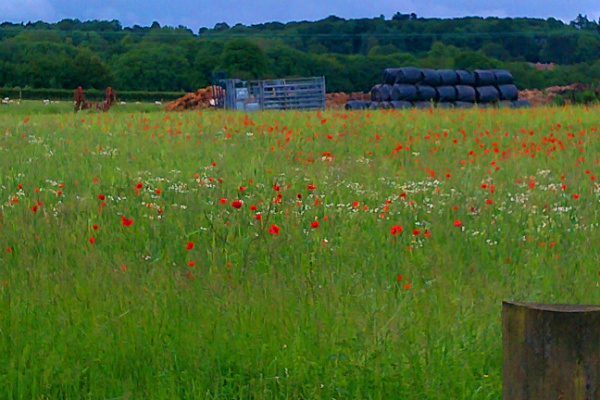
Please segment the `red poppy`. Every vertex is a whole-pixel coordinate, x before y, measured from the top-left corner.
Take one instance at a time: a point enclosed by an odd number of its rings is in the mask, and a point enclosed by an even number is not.
[[[194,267],[195,264],[194,261],[190,261],[186,264],[190,267]]]
[[[403,279],[403,275],[399,274],[396,279],[397,281],[401,281]]]
[[[235,200],[231,202],[232,207],[233,207],[237,209],[241,208],[243,203],[242,202],[241,200]]]
[[[280,227],[274,224],[272,224],[270,230],[269,228],[268,232],[273,234],[277,236],[280,230]]]
[[[295,196],[300,200],[302,199],[302,195],[303,194],[299,193]]]
[[[529,187],[532,189],[536,188],[535,187],[535,181],[530,181],[529,183]]]
[[[493,204],[493,200],[491,199],[486,199],[485,203],[489,205],[492,204]]]
[[[262,215],[260,213],[256,213],[255,215],[255,219],[259,221],[262,221]]]
[[[227,198],[220,198],[220,200],[219,200],[221,204],[224,204],[228,202]]]
[[[103,201],[105,200],[105,196],[104,194],[100,194],[97,196],[99,200]]]
[[[462,222],[459,220],[455,220],[454,222],[454,226],[458,227],[462,226]]]
[[[319,222],[316,220],[312,222],[311,225],[312,228],[316,228],[319,227]]]
[[[36,213],[38,209],[38,207],[39,206],[35,205],[31,207],[32,212]]]
[[[90,237],[89,239],[89,243],[92,244],[96,243],[95,242],[95,238],[94,237]]]
[[[574,195],[573,193],[573,198],[577,200],[577,198],[578,200],[580,196],[576,193]]]
[[[23,188],[22,184],[19,184],[17,185],[18,189],[22,189]]]
[[[257,206],[255,205],[251,205],[250,208],[250,210],[254,211],[257,210]]]
[[[138,190],[142,189],[143,185],[143,183],[142,182],[138,182],[135,186],[136,189]]]
[[[391,229],[390,230],[391,234],[394,235],[402,233],[403,229],[402,226],[398,225],[393,225]]]
[[[97,224],[93,224],[95,225],[92,225],[92,229],[97,230],[98,229],[98,225]]]
[[[408,290],[409,289],[412,287],[412,283],[409,283],[404,285],[404,289]]]
[[[239,189],[239,191],[243,191],[247,189],[245,188],[247,187],[241,186],[237,189]]]
[[[186,250],[188,250],[188,251],[192,249],[194,247],[194,243],[191,241],[189,242],[188,242],[186,246]]]
[[[155,192],[158,196],[159,195],[161,194],[161,190],[157,188],[156,190],[155,188]]]
[[[123,227],[124,226],[129,226],[133,224],[133,219],[127,219],[127,218],[122,216],[121,219]]]
[[[308,184],[310,185],[307,185],[307,189],[310,190],[315,190],[316,188],[316,186],[312,184]]]
[[[59,189],[57,192],[58,195],[62,195],[63,191],[62,193],[62,190]]]
[[[418,229],[414,229],[412,233],[413,236],[416,236],[420,234],[422,232]]]
[[[272,186],[273,190],[278,191],[280,190],[280,186],[276,184],[275,184]]]

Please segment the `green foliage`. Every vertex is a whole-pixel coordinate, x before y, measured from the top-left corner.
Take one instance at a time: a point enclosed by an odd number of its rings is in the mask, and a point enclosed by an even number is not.
[[[580,14],[569,24],[553,19],[474,17],[447,19],[428,19],[397,12],[390,21],[383,18],[344,19],[333,16],[314,22],[267,23],[249,26],[218,23],[212,29],[203,28],[196,34],[184,26],[170,27],[154,23],[150,26],[122,27],[118,21],[83,21],[66,19],[53,24],[42,22],[24,24],[0,23],[0,87],[17,87],[71,89],[78,86],[100,89],[111,85],[119,90],[190,91],[209,85],[212,72],[226,71],[229,77],[247,79],[309,76],[326,76],[329,91],[366,91],[379,81],[383,68],[410,65],[434,68],[481,68],[506,67],[513,73],[521,88],[545,87],[563,83],[600,81],[600,69],[591,66],[600,59],[600,40],[598,23]],[[561,73],[541,72],[531,68],[529,63],[553,62]]]

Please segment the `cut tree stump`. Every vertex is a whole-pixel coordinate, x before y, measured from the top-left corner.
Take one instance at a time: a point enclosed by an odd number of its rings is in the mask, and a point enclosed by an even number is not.
[[[503,302],[502,314],[503,336],[503,400],[600,400],[600,306],[507,302]]]

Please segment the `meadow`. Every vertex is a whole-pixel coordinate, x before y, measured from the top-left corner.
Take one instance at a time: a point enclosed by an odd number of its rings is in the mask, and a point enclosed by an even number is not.
[[[142,112],[74,113],[69,110],[2,106],[0,118],[0,399],[500,399],[502,382],[501,300],[599,304],[600,108],[569,107],[525,109],[288,112],[245,114],[226,112]]]

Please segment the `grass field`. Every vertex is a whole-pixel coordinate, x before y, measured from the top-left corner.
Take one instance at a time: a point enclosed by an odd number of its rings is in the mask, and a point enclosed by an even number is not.
[[[80,113],[0,112],[0,399],[500,399],[502,381],[501,300],[599,303],[600,136],[600,108],[565,108],[337,113],[333,112],[241,114],[218,112],[168,114],[138,112]]]

